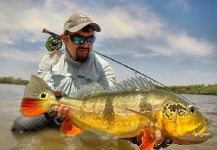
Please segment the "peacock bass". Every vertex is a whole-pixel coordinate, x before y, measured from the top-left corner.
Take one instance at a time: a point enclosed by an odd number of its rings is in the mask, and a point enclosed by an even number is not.
[[[209,139],[213,135],[210,133],[206,133],[209,125],[207,118],[199,111],[199,109],[183,97],[172,92],[155,88],[149,81],[141,77],[132,78],[117,84],[112,88],[106,89],[101,88],[95,84],[90,85],[90,87],[75,93],[71,98],[67,97],[62,97],[58,102],[56,99],[53,92],[43,79],[36,76],[32,75],[31,79],[25,89],[21,105],[21,111],[24,116],[33,117],[45,113],[55,105],[64,104],[69,107],[69,117],[61,124],[61,131],[66,134],[71,135],[76,135],[83,131],[91,129],[95,131],[104,133],[116,138],[126,138],[138,136],[141,130],[145,131],[142,139],[142,143],[139,148],[142,150],[151,150],[156,142],[157,142],[154,136],[155,131],[161,131],[162,139],[171,138],[175,144],[194,144],[201,143]],[[146,128],[148,125],[150,128]]]

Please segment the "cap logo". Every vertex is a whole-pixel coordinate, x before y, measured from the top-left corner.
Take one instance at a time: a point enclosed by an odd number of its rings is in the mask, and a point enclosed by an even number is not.
[[[83,15],[79,15],[78,22],[86,22],[87,21],[87,17]]]

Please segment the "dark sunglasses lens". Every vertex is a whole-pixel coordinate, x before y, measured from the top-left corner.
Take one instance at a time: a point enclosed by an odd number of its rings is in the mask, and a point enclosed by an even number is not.
[[[77,45],[81,45],[84,44],[84,43],[86,39],[87,43],[92,45],[95,41],[96,37],[95,39],[95,36],[91,36],[85,39],[84,37],[76,36],[70,36],[71,41],[75,44]]]
[[[95,41],[96,37],[95,39],[95,36],[92,36],[87,38],[87,43],[92,45]]]
[[[84,38],[83,37],[75,36],[71,36],[70,38],[73,43],[77,45],[80,45],[84,43]]]

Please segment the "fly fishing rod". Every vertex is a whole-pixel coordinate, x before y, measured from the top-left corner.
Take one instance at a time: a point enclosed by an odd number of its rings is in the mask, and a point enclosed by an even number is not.
[[[48,39],[46,43],[46,48],[51,52],[55,50],[60,50],[60,49],[62,46],[62,41],[60,35],[59,35],[44,28],[42,32],[45,33],[52,35],[48,38]],[[168,87],[154,79],[135,69],[123,63],[105,55],[99,52],[95,51],[92,51],[106,58],[123,66],[143,76],[160,85],[166,89],[173,92],[177,94],[177,93],[172,90]],[[179,94],[179,95],[183,97],[183,96]],[[185,96],[184,98],[186,99]]]

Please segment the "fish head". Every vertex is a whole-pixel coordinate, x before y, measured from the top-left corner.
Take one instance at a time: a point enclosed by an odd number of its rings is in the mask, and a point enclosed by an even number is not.
[[[163,126],[166,133],[176,144],[194,144],[201,143],[209,139],[213,135],[210,133],[206,133],[208,129],[210,124],[208,120],[201,112],[198,107],[197,107],[185,98],[176,94],[170,93],[168,93],[166,98],[165,103],[162,109],[163,119]]]

